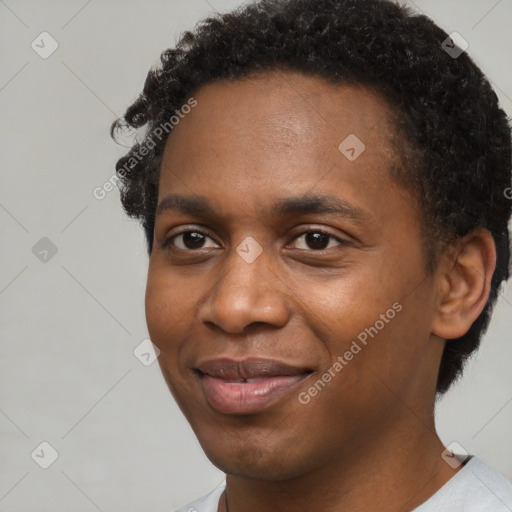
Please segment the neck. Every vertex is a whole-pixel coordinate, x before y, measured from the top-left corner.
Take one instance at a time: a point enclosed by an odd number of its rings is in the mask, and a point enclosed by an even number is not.
[[[226,478],[227,508],[224,501],[220,508],[220,512],[258,512],[262,510],[297,512],[307,510],[321,510],[325,512],[338,512],[348,510],[352,512],[363,512],[377,508],[382,512],[408,512],[424,502],[445,484],[460,468],[453,470],[441,457],[444,447],[434,430],[433,424],[428,426],[412,417],[410,422],[416,425],[416,431],[407,428],[386,438],[364,443],[363,449],[347,454],[335,454],[320,467],[296,477],[283,480],[264,481],[237,475],[228,474]]]

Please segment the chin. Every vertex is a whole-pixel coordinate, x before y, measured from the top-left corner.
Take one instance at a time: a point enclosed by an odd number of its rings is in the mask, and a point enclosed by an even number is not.
[[[219,437],[211,440],[198,437],[200,443],[207,457],[211,463],[224,473],[257,480],[270,481],[280,481],[296,477],[305,472],[304,468],[298,462],[299,454],[294,455],[290,448],[283,445],[281,449],[270,444],[266,439],[264,447],[261,443],[251,442],[250,436],[245,432],[234,440],[231,434],[225,432],[223,441],[219,441]],[[295,451],[299,447],[295,446]]]

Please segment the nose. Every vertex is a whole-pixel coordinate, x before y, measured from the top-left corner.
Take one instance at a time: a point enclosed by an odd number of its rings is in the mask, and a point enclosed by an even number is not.
[[[266,324],[275,327],[283,327],[289,320],[289,306],[287,302],[287,289],[276,269],[272,267],[271,256],[263,252],[256,260],[249,262],[240,256],[235,250],[226,260],[218,280],[211,290],[206,300],[202,303],[198,313],[201,321],[206,325],[213,325],[228,333],[237,334],[241,333],[252,324]]]

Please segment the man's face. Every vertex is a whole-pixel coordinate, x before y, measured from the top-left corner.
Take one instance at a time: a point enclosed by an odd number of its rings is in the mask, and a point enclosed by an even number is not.
[[[435,282],[425,274],[418,214],[413,198],[391,180],[388,169],[398,158],[391,148],[387,104],[365,88],[329,85],[321,79],[293,73],[273,72],[243,81],[215,83],[205,86],[195,95],[197,105],[174,129],[167,142],[161,169],[159,204],[171,195],[206,201],[212,210],[171,207],[182,202],[168,200],[157,216],[146,291],[146,316],[151,340],[160,350],[159,363],[169,388],[210,459],[225,472],[270,480],[290,478],[372,449],[392,432],[407,434],[423,428],[432,404],[442,344],[431,335]]]

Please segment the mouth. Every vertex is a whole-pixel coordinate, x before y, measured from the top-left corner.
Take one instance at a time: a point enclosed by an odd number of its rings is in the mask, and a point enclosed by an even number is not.
[[[289,393],[313,372],[312,370],[291,365],[275,360],[252,358],[238,361],[226,358],[206,361],[194,369],[199,376],[204,396],[209,405],[218,411],[227,414],[253,414],[261,411],[271,406],[283,396]]]

